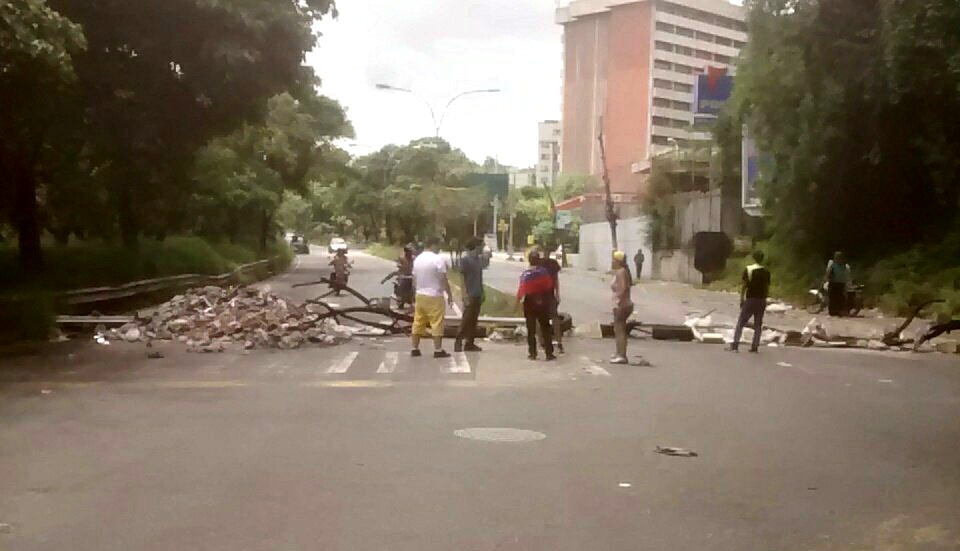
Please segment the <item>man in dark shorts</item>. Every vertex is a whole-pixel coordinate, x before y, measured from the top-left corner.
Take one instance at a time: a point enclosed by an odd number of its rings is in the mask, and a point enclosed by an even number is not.
[[[770,273],[762,264],[764,257],[763,251],[754,251],[753,256],[755,263],[745,268],[742,277],[741,300],[741,311],[732,342],[729,348],[730,351],[738,351],[739,344],[743,329],[752,317],[754,323],[754,334],[750,351],[754,353],[758,352],[762,330],[762,325],[768,297],[770,282]]]
[[[554,284],[554,295],[555,299],[552,304],[551,312],[550,312],[553,330],[554,335],[552,337],[556,342],[556,349],[560,354],[564,353],[563,342],[562,344],[563,329],[558,310],[560,301],[560,295],[559,272],[562,270],[559,261],[546,255],[542,262],[542,266],[545,267],[552,277]],[[544,335],[543,335],[544,340],[552,336]],[[560,253],[557,252],[558,258]]]

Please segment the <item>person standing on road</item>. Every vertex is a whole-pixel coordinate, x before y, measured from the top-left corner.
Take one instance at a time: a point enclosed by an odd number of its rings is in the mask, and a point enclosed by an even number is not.
[[[634,261],[636,269],[636,281],[640,281],[642,277],[642,270],[645,259],[645,257],[642,249],[638,249],[636,254],[634,257]]]
[[[447,304],[452,304],[452,294],[447,276],[447,262],[439,253],[439,239],[430,237],[426,242],[426,249],[414,259],[413,269],[414,285],[416,290],[414,320],[411,335],[412,347],[411,356],[418,357],[422,355],[419,347],[421,338],[427,335],[427,327],[434,342],[434,358],[447,358],[451,355],[443,349],[442,344],[446,308]],[[445,305],[444,297],[446,293],[447,300]]]
[[[762,264],[764,260],[764,255],[762,251],[754,251],[753,256],[755,263],[746,267],[742,275],[741,300],[741,310],[732,342],[728,350],[735,352],[738,351],[741,336],[744,328],[752,317],[754,323],[754,333],[750,352],[758,353],[761,336],[763,320],[766,308],[771,278],[770,273]]]
[[[523,310],[526,323],[528,348],[528,359],[537,360],[537,337],[538,325],[543,337],[542,341],[547,361],[555,360],[553,345],[551,335],[550,320],[554,299],[553,279],[548,271],[542,264],[542,258],[539,251],[534,250],[529,253],[529,268],[521,274],[519,287],[517,293],[517,299],[523,301]]]
[[[562,323],[559,315],[560,291],[559,273],[561,270],[561,262],[557,261],[562,259],[562,254],[558,248],[557,259],[554,259],[547,256],[543,259],[543,265],[548,271],[553,279],[554,289],[554,298],[550,314],[553,327],[553,333],[552,338],[556,341],[556,349],[561,354],[565,354],[562,341],[563,331]],[[552,336],[543,335],[544,340]]]
[[[613,280],[611,284],[611,288],[613,295],[613,306],[614,328],[616,347],[616,354],[609,360],[613,364],[627,364],[629,361],[627,357],[627,342],[628,338],[627,321],[633,312],[634,306],[631,299],[631,289],[633,282],[628,268],[626,254],[622,251],[614,251],[613,256]]]
[[[847,314],[846,300],[847,288],[850,281],[850,268],[846,261],[844,253],[838,250],[834,255],[833,259],[829,261],[826,269],[824,281],[826,282],[828,297],[828,310],[830,316],[843,316]]]
[[[352,264],[347,257],[346,250],[339,249],[329,264],[333,266],[333,287],[337,296],[341,296],[342,289],[347,285],[350,268]]]
[[[463,277],[463,310],[460,329],[455,344],[454,351],[459,352],[463,351],[472,352],[479,352],[483,350],[475,344],[475,338],[477,322],[482,304],[484,300],[483,273],[483,259],[479,256],[483,242],[475,237],[466,242],[466,251],[460,262],[460,270]]]

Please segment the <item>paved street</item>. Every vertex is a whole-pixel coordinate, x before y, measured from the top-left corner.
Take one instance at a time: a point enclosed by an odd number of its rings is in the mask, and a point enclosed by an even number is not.
[[[728,354],[708,345],[632,341],[630,352],[643,355],[653,367],[611,366],[603,362],[613,347],[608,341],[573,340],[559,363],[529,362],[521,345],[484,343],[486,351],[442,360],[409,358],[405,338],[376,338],[328,348],[199,355],[163,344],[164,359],[148,360],[143,344],[72,342],[0,359],[0,550],[545,550],[960,550],[960,364],[950,356],[765,348],[760,355]],[[301,257],[295,270],[265,283],[277,292],[303,298],[324,292],[324,287],[290,289],[292,283],[315,279],[327,262],[325,253]],[[391,263],[351,252],[357,265],[350,283],[365,293],[389,295],[389,285],[378,285]],[[591,274],[567,276],[563,303],[576,315],[588,315],[607,288],[588,296]],[[546,437],[529,441],[480,441],[457,437],[455,430],[486,427],[524,429]],[[699,457],[673,457],[653,453],[657,445],[691,448]],[[497,287],[519,269],[495,265],[486,276]]]

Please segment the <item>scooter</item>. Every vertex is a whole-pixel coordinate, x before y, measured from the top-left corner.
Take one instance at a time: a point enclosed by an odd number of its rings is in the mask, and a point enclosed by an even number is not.
[[[846,311],[843,315],[855,317],[860,313],[864,305],[864,285],[860,284],[855,284],[848,286],[846,297]],[[829,300],[826,283],[821,288],[813,288],[808,291],[808,302],[805,309],[812,314],[820,314],[829,306]]]

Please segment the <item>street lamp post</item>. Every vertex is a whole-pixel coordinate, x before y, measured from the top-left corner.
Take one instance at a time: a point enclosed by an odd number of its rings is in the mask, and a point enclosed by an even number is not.
[[[438,120],[434,109],[432,105],[427,99],[410,89],[398,87],[383,83],[377,83],[376,88],[382,90],[408,93],[413,95],[420,99],[428,108],[435,131],[435,137],[439,138],[442,125],[446,115],[451,105],[457,100],[464,96],[473,94],[486,93],[499,93],[500,89],[483,89],[467,90],[456,95],[449,100],[440,115],[440,119]]]

